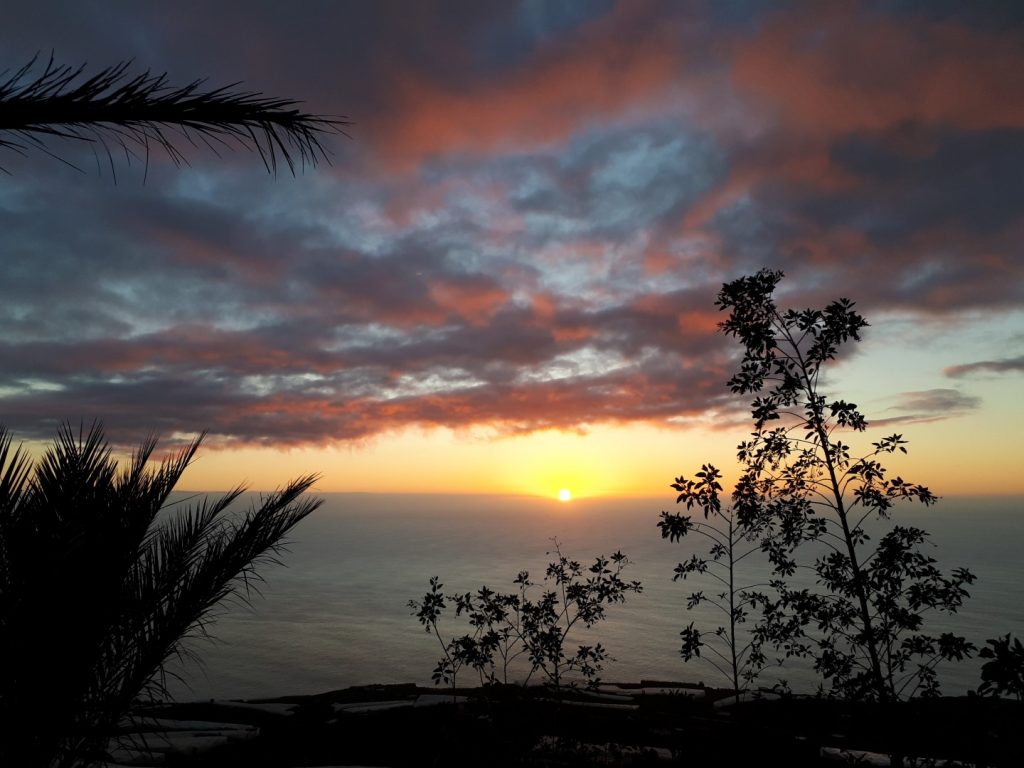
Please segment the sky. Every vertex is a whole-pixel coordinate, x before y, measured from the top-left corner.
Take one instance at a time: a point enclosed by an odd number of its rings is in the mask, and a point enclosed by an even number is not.
[[[1013,2],[462,2],[20,3],[5,10],[0,36],[0,69],[16,70],[36,53],[95,69],[129,59],[182,85],[197,78],[302,101],[307,111],[352,119],[347,135],[326,138],[331,164],[271,176],[252,152],[210,150],[179,141],[190,163],[180,168],[161,155],[107,163],[79,145],[58,148],[78,169],[42,153],[0,154],[0,421],[35,451],[65,422],[102,421],[115,444],[128,447],[155,433],[168,448],[205,429],[205,443],[181,487],[271,489],[298,475],[318,471],[323,491],[614,495],[673,496],[668,484],[709,461],[732,473],[736,446],[751,431],[746,404],[725,387],[741,350],[716,329],[715,297],[723,282],[769,267],[785,271],[778,303],[803,308],[847,296],[870,323],[861,344],[845,349],[825,380],[826,392],[858,403],[872,425],[854,448],[896,431],[909,440],[910,454],[890,470],[942,494],[1023,494],[1024,347],[1024,9]]]

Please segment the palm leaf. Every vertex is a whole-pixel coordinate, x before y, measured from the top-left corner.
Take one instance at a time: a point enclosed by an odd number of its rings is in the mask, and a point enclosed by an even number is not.
[[[279,157],[291,171],[329,159],[320,139],[327,133],[342,133],[351,123],[344,117],[331,117],[303,112],[295,100],[267,97],[257,92],[235,90],[237,84],[206,90],[202,79],[177,88],[170,85],[166,74],[130,73],[131,61],[124,61],[87,76],[85,66],[56,65],[52,56],[40,70],[37,56],[13,73],[2,72],[0,82],[0,147],[23,154],[34,148],[56,157],[48,148],[48,142],[56,138],[96,143],[105,151],[113,169],[112,145],[125,152],[129,159],[140,151],[147,160],[152,146],[160,147],[176,165],[187,164],[187,158],[177,145],[182,139],[195,147],[197,140],[213,150],[234,145],[257,151],[269,172],[277,173]]]

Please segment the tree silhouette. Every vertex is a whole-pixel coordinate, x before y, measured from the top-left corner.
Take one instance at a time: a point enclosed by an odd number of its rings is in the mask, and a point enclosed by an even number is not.
[[[285,535],[322,501],[299,498],[317,478],[310,474],[263,498],[242,515],[228,509],[244,490],[239,487],[214,502],[204,498],[180,509],[168,506],[168,497],[199,446],[201,437],[155,467],[150,462],[157,441],[145,441],[126,465],[119,468],[99,426],[77,435],[65,424],[46,453],[33,467],[21,447],[12,451],[11,434],[0,427],[0,720],[0,765],[65,767],[101,759],[109,735],[137,699],[165,694],[165,663],[190,652],[182,644],[189,636],[204,635],[213,610],[226,596],[249,594],[259,563],[276,558]]]
[[[0,148],[24,153],[33,148],[57,157],[48,147],[52,139],[67,139],[100,145],[113,166],[112,146],[121,149],[129,159],[139,151],[147,158],[153,146],[161,149],[177,164],[188,163],[178,144],[181,140],[193,145],[198,140],[216,152],[218,147],[237,145],[257,151],[269,172],[277,172],[279,157],[293,174],[297,166],[314,165],[328,158],[320,140],[325,133],[340,132],[351,123],[345,118],[310,114],[300,110],[295,100],[268,97],[256,92],[233,90],[238,84],[204,91],[202,79],[177,88],[170,85],[166,74],[152,75],[148,70],[132,76],[128,60],[86,76],[84,66],[57,65],[52,58],[40,69],[37,56],[0,82]]]
[[[772,296],[783,272],[766,269],[724,285],[715,304],[730,313],[719,329],[739,340],[745,349],[740,369],[728,382],[734,394],[750,394],[754,433],[736,449],[743,469],[731,498],[741,525],[757,527],[774,572],[773,585],[780,598],[768,604],[758,629],[764,642],[785,649],[786,654],[813,658],[815,667],[836,694],[852,699],[867,699],[885,703],[914,695],[938,695],[937,663],[969,657],[974,645],[951,633],[926,634],[923,617],[932,612],[954,613],[961,606],[975,577],[967,569],[957,568],[947,577],[922,550],[928,533],[915,527],[895,526],[884,532],[896,504],[916,500],[928,507],[938,499],[927,488],[888,474],[880,460],[896,452],[906,453],[905,440],[897,434],[872,442],[872,450],[857,458],[844,435],[865,431],[868,422],[853,402],[830,400],[821,392],[820,373],[846,343],[860,340],[860,331],[868,324],[847,298],[835,300],[823,309],[779,310]],[[790,578],[809,567],[822,591],[792,584]],[[814,553],[813,564],[805,563],[801,553]]]

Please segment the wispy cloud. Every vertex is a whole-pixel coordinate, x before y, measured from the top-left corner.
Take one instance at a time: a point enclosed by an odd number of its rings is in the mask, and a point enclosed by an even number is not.
[[[897,404],[887,409],[889,412],[896,411],[899,415],[871,420],[872,426],[881,426],[890,424],[932,422],[963,415],[981,407],[982,403],[980,398],[952,389],[932,389],[924,391],[906,392],[899,396]]]
[[[1017,372],[1024,372],[1024,355],[1019,357],[996,360],[981,361],[947,367],[944,371],[945,375],[954,378],[958,378],[984,372],[999,374]]]

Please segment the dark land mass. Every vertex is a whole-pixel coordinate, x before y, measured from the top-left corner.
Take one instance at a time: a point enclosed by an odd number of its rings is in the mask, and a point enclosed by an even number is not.
[[[857,762],[858,753],[899,754],[917,759],[909,764],[996,766],[1024,766],[1024,702],[972,696],[913,700],[888,707],[801,696],[753,698],[736,703],[729,692],[687,684],[644,681],[639,684],[614,686],[615,693],[594,694],[583,691],[505,686],[455,690],[396,685],[357,687],[317,695],[271,699],[260,703],[279,705],[277,713],[224,701],[157,705],[145,709],[146,717],[255,725],[253,738],[228,742],[196,754],[168,753],[163,765],[242,767],[351,765],[380,766],[547,766],[743,765],[832,766]]]

